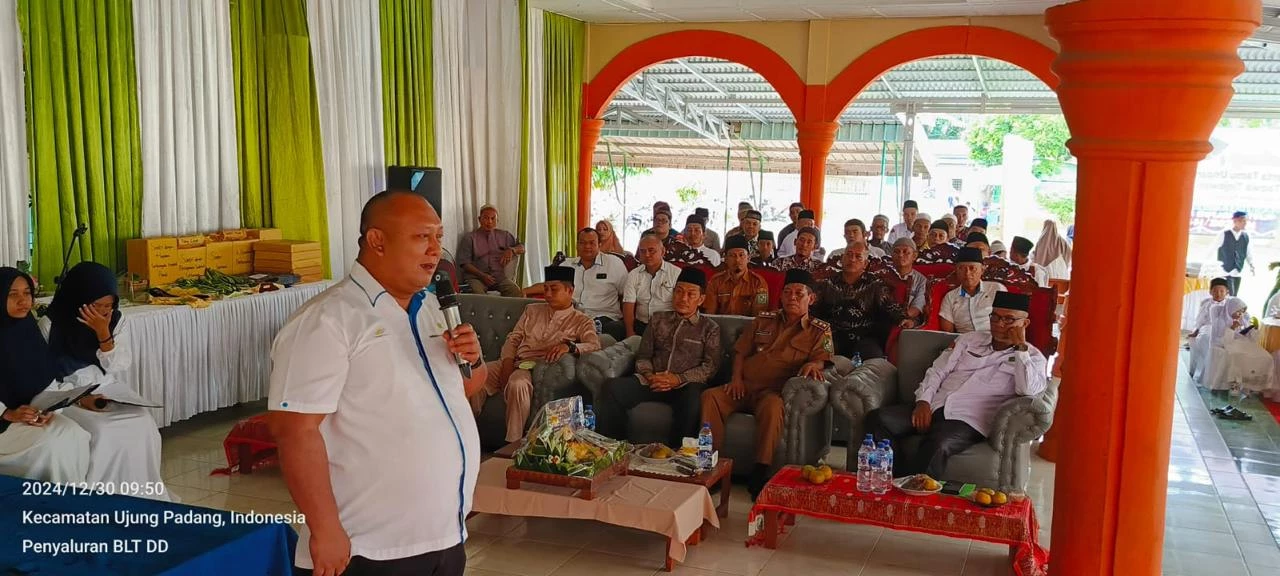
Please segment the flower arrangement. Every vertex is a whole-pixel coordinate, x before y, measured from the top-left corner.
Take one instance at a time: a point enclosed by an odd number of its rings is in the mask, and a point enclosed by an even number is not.
[[[629,449],[627,443],[605,437],[581,425],[581,397],[575,397],[553,401],[543,407],[530,431],[527,443],[514,454],[514,466],[519,469],[577,477],[589,478],[612,466],[627,456]]]

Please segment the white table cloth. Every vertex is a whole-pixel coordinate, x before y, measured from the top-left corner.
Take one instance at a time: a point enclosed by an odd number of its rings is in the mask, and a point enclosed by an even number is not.
[[[278,291],[217,301],[208,308],[196,309],[186,306],[128,306],[120,309],[130,322],[131,348],[134,357],[132,367],[122,375],[123,382],[146,399],[164,408],[150,410],[158,425],[162,427],[198,414],[267,397],[270,371],[270,347],[275,336],[289,316],[308,300],[330,286],[333,282],[326,281],[300,285]]]

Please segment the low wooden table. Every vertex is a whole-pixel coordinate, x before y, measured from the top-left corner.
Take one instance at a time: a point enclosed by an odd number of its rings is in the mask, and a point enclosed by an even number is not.
[[[882,495],[860,492],[856,489],[856,475],[841,470],[826,484],[814,485],[803,479],[799,466],[786,466],[771,479],[757,498],[748,520],[748,546],[759,544],[771,549],[776,548],[779,534],[800,515],[841,522],[874,525],[892,529],[926,533],[1009,545],[1013,571],[1020,576],[1045,576],[1050,554],[1037,543],[1039,528],[1031,501],[1027,500],[994,508],[984,508],[962,498],[940,494],[918,497],[893,489]]]
[[[733,460],[729,458],[720,458],[716,467],[709,471],[692,476],[677,476],[660,474],[632,468],[628,471],[628,475],[680,483],[700,485],[710,490],[719,484],[720,488],[719,502],[716,508],[717,515],[721,518],[727,517],[729,505],[731,488],[731,474],[733,467]]]
[[[664,566],[670,572],[676,562],[684,561],[688,545],[698,544],[707,525],[719,527],[719,518],[706,488],[689,484],[629,476],[617,476],[605,481],[595,500],[576,499],[573,488],[534,484],[527,484],[518,489],[507,488],[506,471],[514,462],[500,458],[492,458],[481,464],[474,494],[472,513],[485,513],[524,517],[539,517],[592,520],[657,533],[667,538],[667,551]]]

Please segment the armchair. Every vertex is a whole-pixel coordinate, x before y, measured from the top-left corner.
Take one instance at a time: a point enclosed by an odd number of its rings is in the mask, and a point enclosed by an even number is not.
[[[951,458],[948,463],[945,479],[1008,489],[1025,489],[1030,473],[1030,445],[1050,428],[1058,397],[1058,383],[1051,379],[1045,391],[1037,395],[1013,398],[1005,402],[998,411],[990,434],[986,440]],[[833,382],[831,393],[831,405],[835,413],[845,416],[851,424],[848,438],[850,447],[858,445],[867,413],[880,407],[914,401],[916,389],[935,360],[957,335],[923,330],[907,330],[902,332],[898,369],[881,360],[867,362],[863,368]],[[913,452],[918,445],[918,438],[898,446],[899,451]],[[847,469],[856,470],[856,459],[849,459]]]

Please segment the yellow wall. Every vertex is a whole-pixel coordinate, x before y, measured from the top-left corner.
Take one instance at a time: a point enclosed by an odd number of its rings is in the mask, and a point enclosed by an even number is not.
[[[615,24],[587,24],[587,78],[591,79],[615,56],[627,47],[647,38],[674,31],[696,29],[721,31],[740,35],[758,41],[775,51],[793,67],[807,84],[827,84],[854,59],[878,44],[904,33],[924,28],[964,25],[983,26],[1004,29],[1026,36],[1057,50],[1057,43],[1047,34],[1043,15],[966,18],[861,19],[822,21],[697,23]]]

